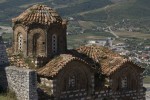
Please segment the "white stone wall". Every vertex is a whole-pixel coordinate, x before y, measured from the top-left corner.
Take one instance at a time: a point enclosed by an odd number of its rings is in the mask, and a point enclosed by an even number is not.
[[[11,66],[6,68],[5,68],[7,79],[9,89],[13,90],[16,94],[18,100],[38,100],[37,89],[37,76],[36,72],[31,70],[19,68]]]

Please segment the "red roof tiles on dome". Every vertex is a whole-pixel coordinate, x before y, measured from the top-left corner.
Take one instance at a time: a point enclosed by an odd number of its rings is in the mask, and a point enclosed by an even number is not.
[[[27,10],[17,17],[12,19],[13,22],[22,22],[24,24],[38,23],[42,24],[49,25],[52,23],[62,23],[62,19],[58,14],[56,11],[51,8],[46,6],[47,5],[36,5],[32,6],[33,7],[27,9]]]

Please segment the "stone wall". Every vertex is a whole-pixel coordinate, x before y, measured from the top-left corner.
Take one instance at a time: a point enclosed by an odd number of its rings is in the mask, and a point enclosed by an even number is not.
[[[123,91],[116,91],[108,90],[96,92],[94,94],[88,95],[86,91],[85,90],[81,90],[71,91],[62,92],[60,98],[62,100],[69,100],[73,99],[73,100],[77,99],[82,100],[146,100],[145,97],[145,90],[144,88],[142,89],[138,90],[140,91],[135,90]]]
[[[37,91],[37,77],[36,72],[31,70],[19,68],[11,66],[10,67],[6,67],[5,69],[7,78],[8,84],[9,89],[13,90],[16,94],[18,100],[38,100]]]

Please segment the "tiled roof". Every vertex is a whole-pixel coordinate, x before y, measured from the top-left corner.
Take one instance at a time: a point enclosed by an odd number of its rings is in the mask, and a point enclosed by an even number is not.
[[[118,56],[118,54],[115,54],[110,50],[106,48],[101,46],[91,45],[89,46],[81,46],[81,47],[76,49],[78,52],[87,56],[90,58],[92,58],[95,62],[99,62],[104,59],[107,58],[107,55],[110,54],[114,56]]]
[[[79,60],[85,63],[86,63],[84,60],[80,59],[69,54],[62,54],[54,58],[48,63],[43,67],[38,69],[37,71],[38,75],[49,77],[54,77],[62,68],[66,66],[66,64],[74,60]]]
[[[27,10],[17,17],[12,19],[13,22],[22,22],[24,24],[38,23],[46,25],[50,25],[52,23],[62,23],[62,19],[61,18],[56,11],[51,8],[50,8],[45,5],[41,5],[37,4],[39,5],[35,5],[30,8],[27,9]]]
[[[122,67],[123,64],[129,62],[131,61],[129,61],[125,58],[116,53],[115,53],[107,48],[105,47],[93,45],[90,46],[81,46],[80,48],[76,49],[78,53],[79,52],[81,54],[83,54],[89,57],[90,58],[92,58],[95,62],[99,63],[99,70],[104,74],[107,76],[111,75],[114,72],[121,67]]]
[[[38,69],[37,72],[39,75],[49,77],[54,77],[62,68],[66,66],[66,64],[72,61],[73,60],[79,60],[89,65],[91,65],[91,63],[96,64],[96,68],[100,69],[98,71],[107,76],[109,76],[111,75],[118,70],[123,67],[124,64],[128,63],[132,64],[140,69],[143,69],[141,68],[132,62],[116,53],[115,53],[107,48],[105,47],[93,45],[90,46],[82,46],[79,48],[75,50],[71,51],[68,52],[71,54],[62,54],[54,58],[47,64],[43,67]],[[92,59],[95,62],[91,62]],[[90,66],[93,68],[95,67]]]
[[[110,55],[111,56],[107,55],[109,56],[105,59],[104,59],[100,62],[101,66],[101,69],[102,73],[108,76],[112,74],[114,72],[119,68],[122,67],[123,64],[129,60],[122,58],[124,57],[121,57],[117,56],[119,57],[114,57]]]

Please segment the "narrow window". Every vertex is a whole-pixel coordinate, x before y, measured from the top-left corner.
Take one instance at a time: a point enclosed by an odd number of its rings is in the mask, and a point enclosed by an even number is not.
[[[39,43],[38,39],[39,41],[40,35],[41,34],[37,33],[33,35],[33,41],[32,39],[33,43],[33,54],[36,55],[38,54],[38,50],[39,48],[38,47]]]
[[[75,87],[75,76],[70,76],[69,79],[68,84],[70,89],[74,89]]]
[[[127,88],[127,77],[123,77],[125,78],[122,78],[121,84],[122,88]]]
[[[21,51],[23,50],[23,37],[21,33],[19,33],[18,36],[18,50]]]
[[[57,53],[57,38],[56,34],[53,34],[52,37],[52,51],[53,53]]]

